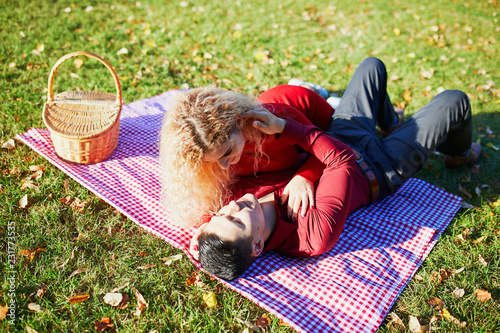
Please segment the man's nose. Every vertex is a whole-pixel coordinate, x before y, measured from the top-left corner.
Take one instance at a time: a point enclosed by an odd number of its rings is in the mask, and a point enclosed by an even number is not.
[[[240,210],[240,208],[238,204],[237,205],[236,201],[232,200],[228,205],[230,212],[236,212]]]

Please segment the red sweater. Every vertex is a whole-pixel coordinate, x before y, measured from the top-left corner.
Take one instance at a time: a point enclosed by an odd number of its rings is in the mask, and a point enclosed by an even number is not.
[[[360,207],[369,203],[370,185],[356,163],[353,152],[347,145],[314,127],[310,125],[305,125],[287,118],[286,126],[282,134],[273,139],[276,145],[299,147],[313,155],[324,168],[321,178],[315,185],[315,208],[308,210],[305,217],[298,216],[298,222],[288,221],[286,205],[279,205],[279,198],[283,191],[284,187],[293,176],[303,161],[300,155],[296,164],[288,169],[260,174],[256,177],[252,176],[243,176],[234,186],[235,197],[239,197],[248,192],[254,193],[258,198],[274,190],[278,217],[276,227],[266,243],[265,250],[275,250],[293,256],[314,256],[324,253],[333,247],[343,229],[348,214]]]

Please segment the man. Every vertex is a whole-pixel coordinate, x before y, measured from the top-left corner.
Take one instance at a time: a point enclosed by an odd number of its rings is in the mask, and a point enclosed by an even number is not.
[[[202,225],[193,236],[190,251],[206,270],[224,279],[231,280],[241,275],[264,250],[274,250],[291,256],[314,256],[324,253],[333,247],[341,232],[348,214],[358,208],[391,194],[405,181],[419,170],[433,151],[437,150],[447,155],[444,160],[445,166],[449,168],[475,164],[480,154],[481,146],[472,142],[472,131],[470,106],[467,96],[459,91],[446,91],[440,94],[416,113],[404,124],[398,119],[386,91],[387,74],[383,62],[374,58],[368,58],[360,64],[347,88],[340,104],[334,114],[327,134],[312,126],[302,125],[290,119],[277,119],[271,114],[252,113],[257,128],[266,129],[267,133],[279,135],[279,139],[299,146],[322,162],[325,166],[322,177],[316,184],[315,207],[293,221],[287,218],[287,205],[279,200],[283,187],[276,189],[264,184],[264,189],[273,189],[271,193],[258,192],[259,200],[254,194],[247,194],[223,207],[209,222]],[[376,129],[377,122],[381,128],[387,130],[387,137],[378,139]]]

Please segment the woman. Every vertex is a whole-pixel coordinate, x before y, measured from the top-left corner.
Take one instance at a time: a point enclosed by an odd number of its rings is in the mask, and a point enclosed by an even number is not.
[[[165,205],[176,222],[184,226],[195,226],[201,223],[200,217],[218,211],[232,196],[231,186],[242,176],[254,176],[261,172],[285,170],[295,165],[300,153],[298,147],[280,144],[280,140],[273,135],[267,135],[265,124],[255,120],[256,113],[269,111],[281,118],[292,118],[303,124],[313,124],[323,130],[328,129],[334,109],[314,91],[298,86],[283,85],[268,90],[256,100],[246,95],[213,87],[193,89],[180,95],[166,116],[162,128],[160,150],[160,161]],[[289,201],[289,216],[295,219],[299,213],[305,214],[307,208],[314,205],[314,182],[319,179],[324,167],[315,157],[310,156],[287,186],[282,198]]]

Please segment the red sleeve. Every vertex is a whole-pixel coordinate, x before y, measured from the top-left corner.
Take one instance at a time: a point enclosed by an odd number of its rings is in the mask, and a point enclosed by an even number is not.
[[[296,175],[299,175],[310,181],[314,183],[321,177],[324,168],[324,164],[315,157],[316,156],[311,155],[300,169],[296,173]],[[284,118],[288,118],[292,119],[301,124],[306,125],[313,125],[306,115],[302,113],[296,109],[290,106],[282,104],[278,112],[273,112],[276,116]],[[286,124],[284,130],[280,137],[286,134],[290,130]]]
[[[291,249],[285,253],[297,256],[313,256],[321,254],[331,249],[337,240],[342,230],[348,215],[351,198],[353,182],[353,175],[355,171],[356,163],[354,155],[349,146],[314,127],[300,124],[291,120],[287,119],[290,131],[281,138],[292,144],[296,144],[308,151],[315,156],[326,166],[316,189],[315,208],[309,209],[305,217],[299,216],[297,228],[298,245],[284,247]],[[278,217],[285,219],[286,215],[282,216],[283,210],[279,204]]]

